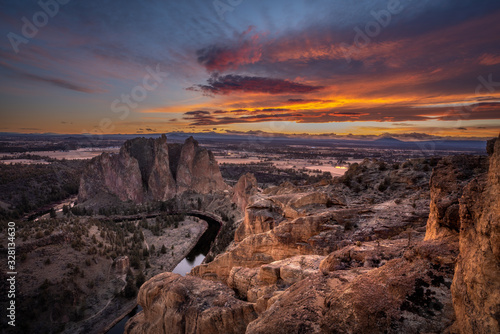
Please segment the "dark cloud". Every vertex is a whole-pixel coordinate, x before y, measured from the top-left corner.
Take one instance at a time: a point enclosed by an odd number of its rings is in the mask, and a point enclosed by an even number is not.
[[[293,98],[295,99],[288,99],[287,101],[288,103],[297,104],[301,104],[317,102],[331,102],[331,100],[310,99]]]
[[[229,94],[235,92],[250,92],[257,93],[280,94],[286,93],[299,94],[314,92],[325,87],[317,86],[307,85],[286,80],[253,76],[231,75],[226,75],[222,76],[216,75],[212,75],[208,80],[206,85],[198,85],[188,88],[188,90],[201,91],[206,94],[210,95],[225,94]]]
[[[330,114],[330,115],[341,116],[352,116],[367,115],[367,113],[355,112],[341,112],[335,111],[331,113]]]
[[[256,62],[260,60],[260,52],[249,40],[232,47],[223,47],[215,45],[204,48],[197,51],[197,61],[209,71],[212,72],[216,71],[221,72],[232,69],[236,69],[243,65]]]
[[[211,125],[233,124],[238,123],[249,123],[271,121],[277,121],[287,119],[298,119],[304,115],[300,113],[276,114],[260,114],[236,117],[232,116],[228,116],[214,117],[210,112],[204,111],[206,112],[197,112],[199,113],[188,112],[184,113],[183,119],[191,121],[190,125],[194,126]]]
[[[184,115],[193,116],[197,116],[210,115],[210,113],[209,111],[197,110],[195,111],[189,111],[184,113]]]
[[[479,73],[484,73],[486,64],[490,67],[486,73],[497,73],[500,69],[500,44],[490,37],[500,34],[500,25],[496,24],[500,18],[500,2],[491,0],[480,1],[465,0],[460,2],[446,0],[438,5],[434,1],[415,2],[401,2],[405,11],[393,16],[389,25],[385,27],[363,47],[358,47],[349,52],[351,60],[347,62],[345,45],[353,45],[356,34],[355,27],[362,29],[367,22],[375,20],[367,9],[365,18],[358,23],[354,22],[339,28],[334,21],[317,22],[301,29],[285,31],[278,35],[261,36],[256,33],[252,36],[235,36],[233,40],[211,45],[198,50],[198,61],[211,72],[240,71],[247,73],[271,73],[282,78],[304,77],[323,86],[339,82],[348,89],[361,82],[371,84],[362,86],[370,96],[387,95],[388,90],[394,94],[416,93],[421,94],[474,94]],[[387,9],[387,3],[374,1],[369,4],[376,11]],[[198,88],[208,94],[220,94],[211,84]],[[313,101],[291,98],[288,103],[305,103]]]
[[[190,125],[208,125],[217,124],[216,122],[216,118],[212,116],[210,112],[209,111],[197,110],[198,111],[193,111],[185,112],[183,118],[185,120],[191,121]]]
[[[275,112],[290,111],[289,109],[281,108],[264,108],[266,109],[262,109],[259,111],[268,112]]]

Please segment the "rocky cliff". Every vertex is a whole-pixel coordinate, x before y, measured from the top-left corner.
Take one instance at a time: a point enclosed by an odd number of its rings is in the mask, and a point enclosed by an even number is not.
[[[249,172],[241,177],[233,188],[233,199],[232,197],[233,202],[237,204],[240,209],[244,211],[247,206],[249,202],[250,197],[258,193],[259,192],[257,181],[254,175]]]
[[[112,154],[105,153],[91,160],[80,179],[79,201],[84,202],[101,194],[114,195],[122,201],[129,201],[140,203],[148,200],[163,201],[172,198],[177,194],[189,191],[205,194],[214,191],[229,189],[223,180],[215,158],[211,152],[199,146],[197,142],[191,137],[187,139],[183,145],[167,144],[167,137],[163,135],[156,139],[136,138],[125,142],[118,154]]]
[[[256,314],[251,303],[238,300],[231,289],[219,283],[209,282],[193,277],[183,277],[177,274],[169,273],[162,273],[149,280],[141,287],[138,297],[138,302],[145,310],[127,322],[125,332],[133,334],[154,334],[158,333],[181,334],[189,333],[196,334],[243,333],[249,323],[256,318]]]
[[[430,181],[431,197],[430,210],[425,239],[429,240],[452,236],[457,237],[460,229],[459,202],[465,187],[475,176],[486,171],[487,163],[486,157],[482,156],[471,156],[462,155],[458,156],[451,156],[443,158],[434,169]]]
[[[176,177],[177,189],[177,193],[182,193],[186,191],[191,191],[204,194],[216,190],[224,190],[228,188],[222,178],[218,165],[212,152],[205,149],[199,146],[197,141],[192,138],[194,137],[189,137],[185,142],[181,149],[180,157],[178,161]]]
[[[468,184],[460,201],[460,218],[461,222],[460,235],[460,253],[455,270],[455,275],[452,288],[454,306],[457,320],[456,329],[461,333],[500,333],[500,327],[500,140],[496,140],[494,146],[489,150],[490,156],[488,173],[479,176]]]
[[[246,206],[244,219],[235,231],[234,239],[224,252],[192,270],[191,275],[197,277],[196,285],[221,283],[231,289],[220,293],[227,298],[237,298],[252,306],[255,319],[230,317],[238,333],[456,333],[498,333],[499,295],[499,220],[500,149],[490,159],[488,177],[473,179],[484,170],[484,157],[448,158],[436,166],[436,161],[419,159],[389,166],[373,159],[352,166],[344,177],[336,179],[331,184],[323,183],[299,187],[288,183],[254,194]],[[145,311],[131,320],[135,327],[146,328],[150,323],[174,326],[163,315],[181,311],[178,305],[149,306],[148,302],[142,302]],[[187,324],[202,318],[198,312],[182,312]],[[429,208],[433,192],[435,215],[429,218]],[[438,231],[425,240],[426,228]],[[434,181],[430,182],[430,166],[435,166]],[[157,280],[155,289],[165,289]],[[209,298],[206,313],[213,307]],[[458,237],[458,230],[460,234],[460,258]],[[441,182],[439,175],[448,179]]]

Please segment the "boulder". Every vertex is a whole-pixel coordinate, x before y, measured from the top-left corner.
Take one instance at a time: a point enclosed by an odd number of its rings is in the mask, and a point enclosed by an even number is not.
[[[125,328],[125,334],[154,334],[158,333],[181,334],[213,334],[226,333],[230,334],[245,333],[247,325],[257,317],[252,304],[237,299],[231,289],[219,283],[202,280],[196,277],[188,276],[184,277],[177,274],[166,272],[153,277],[141,286],[138,296],[138,302],[144,309],[129,320]]]

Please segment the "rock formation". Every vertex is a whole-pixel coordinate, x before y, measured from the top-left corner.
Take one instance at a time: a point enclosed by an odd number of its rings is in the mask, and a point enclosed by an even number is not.
[[[462,195],[464,188],[475,175],[485,171],[486,165],[486,158],[482,156],[470,156],[462,155],[460,156],[452,156],[443,158],[434,169],[430,180],[431,196],[430,210],[425,239],[429,240],[441,238],[448,236],[458,236],[460,228],[459,207],[459,200]]]
[[[460,201],[460,217],[461,221],[460,238],[460,253],[455,270],[455,275],[452,288],[454,306],[457,320],[456,329],[462,333],[500,333],[500,327],[500,140],[496,140],[494,150],[490,150],[489,172],[475,179],[465,188],[463,196]]]
[[[258,193],[258,186],[257,181],[254,175],[250,173],[248,173],[240,177],[240,178],[236,184],[233,189],[234,193],[233,194],[233,202],[236,203],[241,210],[245,210],[245,209],[248,204],[250,197]]]
[[[360,186],[367,186],[389,177],[392,189],[392,195],[396,198],[408,197],[398,205],[388,196],[389,192],[367,191],[360,195],[342,185],[310,186],[299,187],[286,183],[280,186],[267,189],[252,198],[252,203],[246,207],[244,220],[235,232],[234,243],[224,253],[217,256],[212,261],[193,268],[192,274],[205,279],[216,280],[226,283],[233,267],[256,268],[277,261],[300,255],[318,255],[325,256],[358,240],[362,241],[395,236],[413,227],[424,228],[427,219],[428,209],[428,201],[419,199],[428,196],[428,185],[429,173],[422,173],[410,167],[396,170],[389,168],[381,172],[378,163],[367,161],[361,165],[353,167],[359,172],[370,175],[365,182],[360,178]],[[406,181],[415,179],[415,175],[423,175],[410,183]],[[359,175],[354,176],[359,180]]]
[[[223,181],[221,174],[213,153],[199,146],[197,141],[192,138],[194,137],[189,137],[182,147],[178,163],[176,176],[177,188],[177,193],[182,193],[186,191],[191,191],[204,194],[216,190],[223,190],[227,189],[227,185]]]
[[[249,324],[246,333],[256,334],[273,333],[441,333],[453,322],[454,318],[449,286],[452,278],[451,271],[457,250],[448,249],[446,245],[431,245],[424,243],[414,248],[404,257],[391,260],[379,268],[370,268],[364,267],[309,275],[279,294],[275,294],[268,302],[268,309],[260,315],[258,319]]]
[[[205,194],[214,191],[225,190],[229,187],[224,183],[217,163],[212,153],[204,148],[199,147],[197,142],[190,136],[182,146],[175,144],[167,144],[167,136],[163,135],[157,139],[136,138],[125,142],[119,153],[113,155],[105,153],[91,160],[80,179],[79,198],[80,203],[90,199],[100,194],[109,194],[118,198],[122,201],[129,201],[140,203],[148,200],[159,201],[168,200],[176,195],[188,191]]]
[[[141,287],[138,297],[138,303],[145,309],[130,320],[126,325],[125,332],[132,334],[153,334],[158,333],[181,334],[191,333],[195,334],[244,333],[247,325],[257,317],[252,304],[236,299],[231,289],[221,284],[202,280],[191,276],[184,277],[169,272],[160,274],[149,280]]]

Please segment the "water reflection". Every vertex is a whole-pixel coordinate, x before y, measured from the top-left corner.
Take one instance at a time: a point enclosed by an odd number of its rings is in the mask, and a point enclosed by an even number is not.
[[[198,254],[193,258],[188,259],[188,257],[184,258],[174,269],[172,272],[178,274],[185,276],[186,273],[190,272],[191,269],[196,266],[201,264],[205,257],[206,256],[202,254]]]

